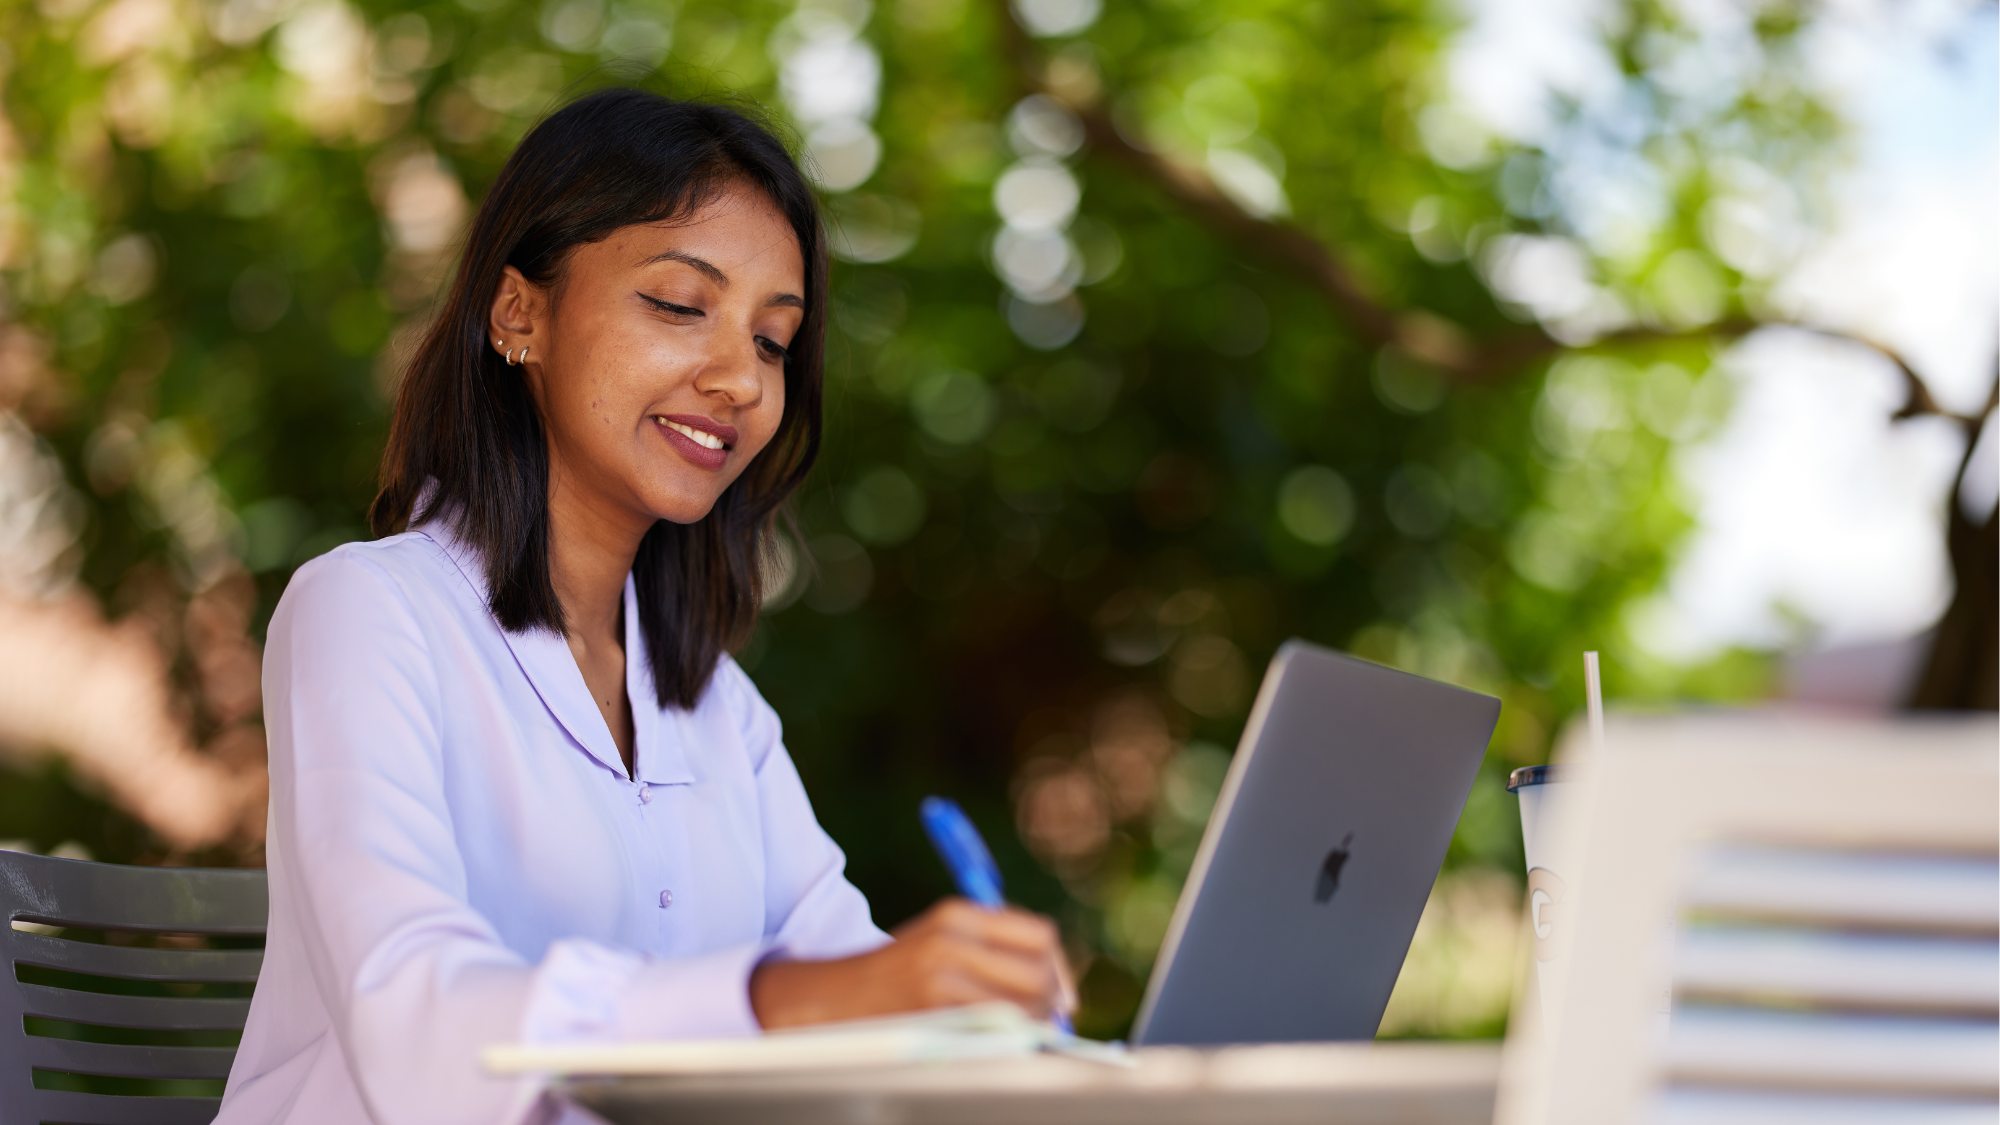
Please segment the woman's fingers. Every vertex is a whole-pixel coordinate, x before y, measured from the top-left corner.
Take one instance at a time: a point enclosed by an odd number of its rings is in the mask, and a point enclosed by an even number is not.
[[[962,976],[987,993],[989,998],[1010,1000],[1039,1013],[1047,1011],[1058,999],[1060,988],[1054,965],[1045,957],[1027,956],[1008,949],[964,941],[950,942],[947,970]]]
[[[753,974],[750,991],[753,1010],[766,1028],[995,1000],[1008,1001],[1039,1017],[1074,1009],[1075,999],[1056,926],[1044,917],[1013,909],[987,910],[960,899],[947,900],[896,930],[896,942],[866,954],[835,961],[766,963]]]
[[[918,956],[920,975],[926,978],[935,1003],[964,1003],[996,999],[1011,1001],[1038,1015],[1073,1007],[1058,931],[1048,919],[1016,909],[988,910],[957,899],[944,901],[900,932],[898,940]]]
[[[1056,1009],[1066,1016],[1074,1015],[1080,1003],[1080,999],[1070,964],[1066,955],[1059,945],[1054,955],[1058,993]]]
[[[996,909],[983,908],[961,898],[951,898],[942,901],[917,919],[915,925],[921,927],[927,924],[986,944],[1013,949],[1025,954],[1038,955],[1060,949],[1060,934],[1053,922],[1043,916],[1009,906]]]
[[[962,965],[935,974],[929,978],[923,1007],[953,1006],[1000,1001],[1012,1004],[1039,1018],[1049,1011],[1049,998],[1046,993],[1030,990],[1023,991],[1007,987]]]

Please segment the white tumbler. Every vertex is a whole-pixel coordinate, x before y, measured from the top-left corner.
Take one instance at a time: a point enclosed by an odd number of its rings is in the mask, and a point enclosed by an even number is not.
[[[1545,1022],[1557,1007],[1558,963],[1566,951],[1571,927],[1569,917],[1573,903],[1566,902],[1571,888],[1558,872],[1548,809],[1564,786],[1557,766],[1540,765],[1519,768],[1511,772],[1506,788],[1518,797],[1527,877],[1527,915],[1532,931],[1538,999]]]

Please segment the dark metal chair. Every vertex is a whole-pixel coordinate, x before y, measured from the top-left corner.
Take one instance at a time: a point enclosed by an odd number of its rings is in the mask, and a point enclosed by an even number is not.
[[[6,980],[0,987],[0,1125],[207,1125],[218,1111],[218,1097],[124,1095],[37,1088],[34,1073],[121,1079],[224,1079],[234,1058],[234,1046],[156,1045],[92,1041],[105,1038],[149,1038],[102,1029],[187,1033],[241,1032],[250,1005],[245,986],[256,981],[264,953],[258,948],[202,948],[207,938],[254,939],[264,934],[268,915],[267,879],[263,870],[136,867],[0,851],[0,944],[5,948]],[[102,943],[16,927],[16,921],[104,933]],[[202,996],[209,982],[233,982],[237,997]],[[51,1084],[88,1085],[93,1079],[70,1079]]]

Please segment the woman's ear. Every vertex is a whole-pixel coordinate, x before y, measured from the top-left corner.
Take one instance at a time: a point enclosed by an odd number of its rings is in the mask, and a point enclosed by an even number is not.
[[[547,300],[543,290],[526,279],[516,267],[509,265],[504,267],[495,291],[489,317],[489,333],[493,347],[511,362],[523,362],[534,346],[545,339]]]

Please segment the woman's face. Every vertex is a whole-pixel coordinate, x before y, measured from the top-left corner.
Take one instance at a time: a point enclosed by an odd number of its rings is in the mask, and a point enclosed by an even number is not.
[[[794,230],[766,196],[740,184],[725,190],[682,222],[623,227],[601,241],[574,248],[556,288],[539,290],[509,266],[497,290],[489,328],[498,351],[529,347],[524,376],[542,412],[550,444],[552,505],[582,505],[589,518],[644,529],[660,518],[686,524],[700,520],[772,438],[784,413],[786,351],[804,320],[804,262]]]

